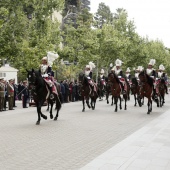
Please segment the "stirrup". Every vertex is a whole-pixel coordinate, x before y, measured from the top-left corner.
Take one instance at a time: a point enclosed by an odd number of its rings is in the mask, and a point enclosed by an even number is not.
[[[54,99],[54,94],[50,94],[50,98],[51,100]]]

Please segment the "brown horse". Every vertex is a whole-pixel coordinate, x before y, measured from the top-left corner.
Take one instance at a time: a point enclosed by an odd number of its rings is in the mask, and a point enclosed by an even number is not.
[[[131,94],[134,95],[135,102],[134,106],[138,105],[137,104],[137,101],[140,107],[144,104],[144,97],[141,103],[140,96],[140,86],[138,80],[134,77],[133,79],[132,77],[130,89],[131,89]]]
[[[140,89],[140,99],[142,99],[144,97],[148,98],[148,104],[147,102],[148,110],[147,114],[150,114],[151,111],[152,113],[152,98],[153,86],[153,82],[154,80],[148,75],[147,75],[145,70],[141,72],[140,71],[139,78],[141,84]],[[140,104],[141,106],[141,101]]]
[[[165,102],[165,94],[166,90],[165,85],[165,81],[162,77],[162,79],[160,79],[158,85],[157,84],[158,88],[158,92],[159,91],[158,95],[159,97],[159,103],[161,108]]]
[[[83,105],[83,109],[82,112],[86,111],[85,110],[85,101],[86,99],[86,103],[89,108],[92,108],[93,111],[95,108],[96,103],[96,99],[98,98],[97,90],[97,86],[94,82],[94,85],[96,89],[96,91],[95,91],[90,87],[87,77],[86,78],[85,74],[81,73],[79,75],[79,94],[80,94]],[[91,100],[90,104],[89,105],[89,100]]]
[[[110,72],[112,73],[109,73],[108,78],[108,83],[110,83],[111,87],[111,93],[114,99],[115,107],[115,112],[117,112],[117,108],[118,98],[120,102],[120,109],[122,109],[121,100],[121,88],[120,81],[116,74],[114,72]],[[125,100],[125,105],[124,110],[128,109],[127,108],[126,101],[127,103],[127,94],[123,94],[124,102]]]

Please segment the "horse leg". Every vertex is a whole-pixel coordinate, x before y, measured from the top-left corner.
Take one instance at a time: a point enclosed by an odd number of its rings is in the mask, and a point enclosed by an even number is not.
[[[38,105],[37,106],[38,119],[36,123],[36,125],[39,125],[41,120],[41,118]]]
[[[47,107],[46,111],[49,111],[49,102],[48,100]]]
[[[115,105],[115,112],[117,112],[117,108],[118,98],[116,97],[114,97]]]
[[[159,101],[160,107],[162,107],[162,96],[160,94]]]
[[[57,109],[56,115],[54,119],[55,120],[59,119],[58,118],[58,114],[60,109],[61,109],[61,104],[62,106],[60,99],[58,97],[56,100],[56,111]]]
[[[115,98],[114,98],[112,94],[112,101],[111,106],[113,106],[113,101],[114,99],[114,104],[116,104]]]
[[[124,110],[127,110],[127,106],[126,101],[127,103],[127,98],[125,96],[124,101],[125,99],[125,105]]]
[[[136,103],[137,98],[136,100],[136,95],[134,93],[134,98],[135,102],[134,106],[136,106],[137,102]]]
[[[120,107],[119,105],[121,111],[122,107],[122,100],[120,96],[119,97]]]
[[[52,108],[53,110],[53,102],[54,101],[50,100],[50,106],[51,104],[50,111],[50,118],[53,119]]]
[[[88,108],[92,108],[91,107],[89,103],[89,97],[86,101],[86,103],[88,107]]]
[[[83,108],[82,112],[86,111],[85,110],[85,100],[83,96],[82,99]]]
[[[36,123],[36,125],[39,125],[40,123],[41,118],[39,117],[43,117],[46,121],[47,117],[47,116],[42,113],[41,110],[41,106],[43,105],[44,101],[37,103],[37,107],[38,119]]]
[[[151,98],[148,98],[148,110],[147,114],[151,114],[150,113],[152,110],[152,102]]]

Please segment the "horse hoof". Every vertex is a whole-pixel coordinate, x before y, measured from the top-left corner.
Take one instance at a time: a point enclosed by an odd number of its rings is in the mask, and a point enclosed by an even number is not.
[[[53,115],[50,115],[50,118],[53,119]]]
[[[59,118],[55,117],[54,120],[55,121]]]
[[[82,112],[85,112],[85,110],[82,110]]]
[[[36,125],[40,125],[40,121],[38,121],[37,120]]]
[[[150,112],[147,112],[147,114],[150,114]]]

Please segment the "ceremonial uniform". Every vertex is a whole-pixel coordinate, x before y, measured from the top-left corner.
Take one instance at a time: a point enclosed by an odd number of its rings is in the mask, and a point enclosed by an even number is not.
[[[56,95],[58,94],[53,81],[52,82],[51,76],[54,76],[54,71],[53,73],[51,65],[48,65],[48,59],[47,57],[43,57],[42,60],[42,64],[40,66],[41,74],[43,78],[44,76],[44,79],[49,86],[50,92],[50,98],[53,99],[54,97],[53,93],[57,94]]]
[[[5,80],[2,78],[0,78],[0,112],[3,111],[4,106],[5,92],[5,85],[3,81]]]
[[[8,104],[9,110],[14,110],[13,107],[14,93],[13,81],[14,80],[10,79],[7,85],[7,89],[8,99]]]
[[[93,81],[92,78],[92,69],[95,68],[95,64],[93,62],[89,62],[89,63],[90,64],[86,65],[85,70],[85,76],[87,77],[88,81],[89,84],[91,88],[91,92],[90,93],[93,91],[98,91],[96,90],[96,86],[95,86]]]
[[[129,67],[128,67],[125,74],[127,82],[128,80],[128,83],[131,79],[131,75],[130,73],[131,71]]]
[[[111,71],[113,71],[117,76],[119,78],[122,89],[122,92],[125,93],[126,93],[127,89],[127,85],[125,81],[125,75],[124,77],[123,72],[121,68],[123,62],[121,60],[117,59],[115,62],[115,66],[113,67]]]
[[[159,82],[161,80],[159,79],[164,79],[165,81],[165,83],[164,86],[165,84],[166,94],[168,94],[168,89],[166,84],[167,82],[167,78],[165,72],[164,73],[165,67],[161,64],[159,67],[158,71],[156,75],[156,76]]]
[[[144,70],[143,66],[138,66],[136,70],[135,68],[135,77],[139,82],[139,76],[140,72]]]

